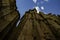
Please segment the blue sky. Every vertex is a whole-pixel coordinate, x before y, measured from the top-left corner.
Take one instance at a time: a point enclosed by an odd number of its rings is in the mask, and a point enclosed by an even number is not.
[[[21,15],[21,18],[24,14],[26,10],[27,11],[30,9],[37,8],[38,11],[41,11],[46,13],[47,15],[47,13],[60,14],[60,0],[16,0],[17,10],[19,10],[19,11]]]

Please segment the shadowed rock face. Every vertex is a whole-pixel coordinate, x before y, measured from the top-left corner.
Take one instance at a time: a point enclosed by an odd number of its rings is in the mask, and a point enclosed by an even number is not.
[[[0,0],[0,40],[8,40],[8,39],[13,32],[15,29],[16,31],[16,24],[19,19],[20,15],[19,17],[19,12],[17,11],[16,2],[15,0]]]

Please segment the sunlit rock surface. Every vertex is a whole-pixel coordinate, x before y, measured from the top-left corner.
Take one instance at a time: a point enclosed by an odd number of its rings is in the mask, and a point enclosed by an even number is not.
[[[31,10],[28,11],[24,13],[26,14],[21,18],[21,21],[18,27],[20,27],[18,29],[20,30],[20,34],[17,40],[60,40],[60,23],[59,16],[54,15],[50,13],[48,14],[44,14],[43,12],[39,12],[39,14],[37,13],[35,9]]]

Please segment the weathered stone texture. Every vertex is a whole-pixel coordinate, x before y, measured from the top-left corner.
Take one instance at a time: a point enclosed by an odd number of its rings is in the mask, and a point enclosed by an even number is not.
[[[13,31],[15,31],[15,34],[13,36],[16,35],[16,32],[15,30],[17,30],[16,26],[17,22],[19,19],[20,18],[19,13],[17,10],[16,5],[16,1],[14,0],[0,0],[0,40],[9,40],[10,38],[10,35],[14,34],[13,33]],[[13,38],[11,38],[11,39],[15,39]],[[15,37],[16,37],[17,36],[15,36]]]
[[[21,21],[18,27],[20,27],[19,31],[20,29],[20,34],[17,40],[60,40],[60,32],[59,28],[60,30],[59,20],[57,16],[50,14],[45,14],[42,12],[41,12],[38,14],[34,8],[33,10],[31,10],[27,11],[23,17],[22,16]]]
[[[19,24],[16,28],[17,21],[19,20],[20,16],[19,17],[19,12],[17,11],[16,2],[15,0],[0,0],[0,40],[60,40],[60,15],[56,16],[57,15],[52,15],[51,13],[47,14],[42,13],[44,12],[39,12],[39,15],[36,10],[37,9],[30,10],[26,12],[25,13],[21,19]]]

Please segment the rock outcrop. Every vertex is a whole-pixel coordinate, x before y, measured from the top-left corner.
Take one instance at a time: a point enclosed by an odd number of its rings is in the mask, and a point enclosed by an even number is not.
[[[0,40],[60,40],[60,15],[56,16],[57,15],[52,15],[51,13],[47,14],[45,14],[42,12],[37,13],[36,9],[30,10],[25,12],[25,13],[21,19],[21,20],[20,19],[20,15],[17,9],[16,5],[16,1],[14,0],[0,0]],[[16,25],[18,21],[19,20],[20,20],[20,22],[18,26],[16,28]]]
[[[59,21],[58,16],[54,15],[50,14],[52,13],[46,14],[42,13],[44,12],[39,12],[39,14],[37,13],[35,9],[27,11],[23,17],[22,16],[21,21],[18,27],[19,27],[20,33],[20,34],[17,40],[60,40],[60,21],[59,23],[60,19]]]

